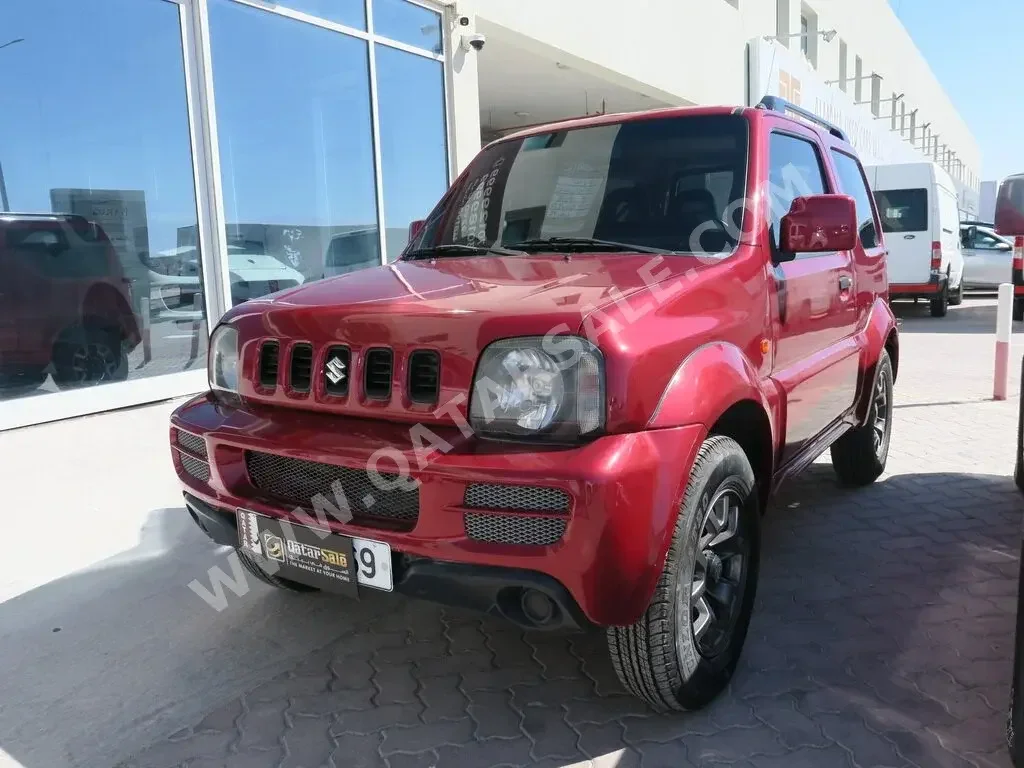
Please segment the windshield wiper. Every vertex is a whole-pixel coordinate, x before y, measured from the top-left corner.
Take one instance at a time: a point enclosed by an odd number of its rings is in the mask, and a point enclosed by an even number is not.
[[[419,259],[455,256],[475,256],[491,254],[510,256],[520,256],[525,255],[523,251],[513,250],[497,246],[490,246],[459,244],[442,244],[434,246],[416,249],[405,254],[404,259]]]
[[[673,254],[673,251],[653,247],[594,238],[576,237],[548,237],[528,240],[510,244],[509,247],[526,251],[538,251],[549,250],[559,252],[582,251],[592,250],[597,251],[625,251],[641,253],[662,254]]]

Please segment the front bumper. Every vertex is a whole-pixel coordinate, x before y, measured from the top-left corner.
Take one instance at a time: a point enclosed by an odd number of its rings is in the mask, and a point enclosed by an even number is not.
[[[414,526],[405,530],[362,522],[329,520],[334,533],[383,541],[405,559],[398,567],[430,581],[457,587],[472,572],[485,579],[537,580],[550,595],[564,589],[565,612],[576,624],[625,625],[635,622],[646,610],[662,568],[691,464],[707,431],[699,425],[604,436],[588,444],[572,448],[508,445],[464,438],[455,428],[430,428],[452,448],[427,454],[416,450],[409,426],[286,410],[227,406],[204,395],[180,407],[172,416],[172,427],[203,439],[208,460],[208,479],[185,470],[180,445],[172,450],[176,470],[187,494],[231,519],[238,506],[301,524],[292,506],[268,497],[253,485],[246,468],[247,450],[364,470],[381,447],[404,458],[419,486],[419,510]],[[495,543],[469,537],[464,515],[482,511],[465,507],[465,488],[472,483],[522,485],[558,489],[569,495],[568,520],[560,540],[546,545]],[[415,581],[399,591],[424,596]],[[476,608],[481,601],[466,597],[456,601]],[[396,570],[396,590],[402,576]]]

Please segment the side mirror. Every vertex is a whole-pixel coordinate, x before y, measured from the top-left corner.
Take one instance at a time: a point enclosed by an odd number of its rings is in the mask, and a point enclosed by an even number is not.
[[[793,202],[789,213],[782,218],[780,229],[780,249],[785,253],[811,253],[850,250],[856,247],[858,234],[855,202],[852,197],[845,195],[817,195],[797,198]]]
[[[409,242],[415,241],[423,231],[426,224],[425,220],[415,220],[410,223],[409,228]]]

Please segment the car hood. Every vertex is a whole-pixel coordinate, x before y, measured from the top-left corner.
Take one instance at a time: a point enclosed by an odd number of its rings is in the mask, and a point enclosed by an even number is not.
[[[334,325],[344,318],[347,322],[359,317],[387,319],[389,325],[415,323],[426,317],[479,325],[498,318],[517,318],[533,329],[539,326],[528,318],[569,322],[574,333],[585,316],[600,308],[693,267],[695,260],[679,256],[662,257],[645,254],[601,254],[597,255],[500,257],[494,256],[399,262],[378,268],[370,268],[311,283],[235,308],[237,315],[264,315],[272,326],[291,318],[317,323],[325,334],[335,336]],[[424,329],[415,332],[416,337],[428,331]]]
[[[587,319],[612,303],[626,307],[659,282],[690,273],[698,260],[689,257],[622,254],[583,254],[568,259],[560,256],[477,257],[401,262],[318,281],[237,305],[224,318],[238,330],[244,372],[240,393],[250,401],[374,418],[407,419],[416,411],[400,393],[410,353],[419,349],[435,350],[441,357],[440,403],[468,395],[479,354],[489,343],[502,338],[579,333]],[[291,348],[298,342],[312,346],[314,374],[319,377],[331,348],[342,345],[351,349],[355,378],[360,376],[359,360],[372,348],[385,347],[394,353],[396,395],[387,404],[367,403],[363,397],[348,397],[343,402],[320,396],[296,397],[283,385],[270,390],[256,382],[262,344],[268,339],[281,342],[281,361],[291,359]],[[417,418],[428,418],[429,409],[417,411]],[[287,369],[283,369],[278,382],[287,382]]]

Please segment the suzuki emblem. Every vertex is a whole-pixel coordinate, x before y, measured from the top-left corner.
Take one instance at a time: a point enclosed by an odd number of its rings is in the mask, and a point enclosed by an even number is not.
[[[345,379],[346,375],[346,365],[344,361],[337,357],[333,357],[326,363],[326,376],[331,383],[336,385]]]

